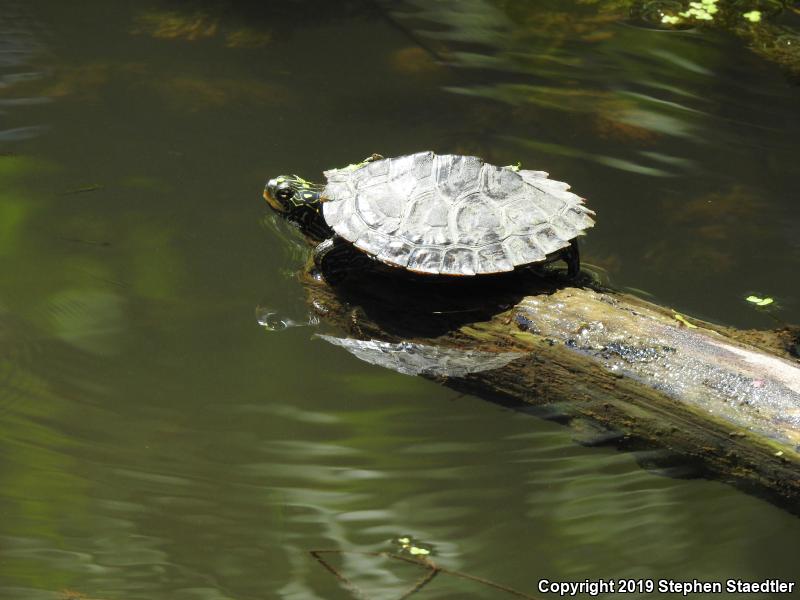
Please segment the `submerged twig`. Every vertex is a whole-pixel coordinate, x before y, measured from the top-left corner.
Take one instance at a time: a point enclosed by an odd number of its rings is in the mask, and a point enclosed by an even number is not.
[[[323,559],[320,554],[325,552],[329,553],[337,551],[333,550],[312,550],[308,552],[327,570],[335,576],[342,586],[356,598],[360,600],[370,600],[361,591],[359,588],[348,579],[332,565]]]
[[[58,195],[70,195],[75,194],[86,193],[95,191],[100,190],[105,188],[105,186],[101,184],[92,184],[82,187],[63,191]]]
[[[360,600],[369,600],[357,587],[338,570],[320,556],[324,553],[337,554],[356,554],[364,556],[380,557],[398,560],[424,568],[428,569],[427,573],[415,583],[413,587],[397,599],[403,600],[420,590],[440,573],[475,582],[507,593],[526,600],[540,600],[536,597],[519,591],[504,585],[473,575],[441,567],[428,558],[419,559],[386,552],[347,551],[334,549],[322,550],[310,550],[309,553],[340,581],[344,588]]]
[[[94,240],[78,238],[73,238],[63,237],[59,238],[65,241],[84,244],[88,245],[105,246],[110,246],[111,242],[104,240]]]

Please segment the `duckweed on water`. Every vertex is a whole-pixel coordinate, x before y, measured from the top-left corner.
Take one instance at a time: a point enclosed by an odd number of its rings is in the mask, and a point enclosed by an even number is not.
[[[675,0],[632,1],[630,10],[631,18],[650,27],[665,30],[680,30],[711,27],[723,29],[744,40],[752,51],[766,59],[779,64],[794,74],[800,73],[800,52],[790,44],[788,48],[782,40],[788,36],[797,40],[797,30],[785,19],[778,19],[791,7],[791,3],[783,0],[704,0],[687,2]]]
[[[396,538],[395,542],[400,546],[400,552],[409,554],[416,557],[424,557],[431,554],[431,547],[428,545],[419,543],[409,536]]]
[[[690,8],[683,12],[679,13],[679,16],[687,19],[692,18],[700,20],[713,20],[714,16],[713,15],[718,12],[719,9],[716,4],[716,0],[703,0],[700,2],[690,2]]]

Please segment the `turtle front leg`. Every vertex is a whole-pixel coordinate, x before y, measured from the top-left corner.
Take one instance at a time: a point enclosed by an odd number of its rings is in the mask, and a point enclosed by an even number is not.
[[[333,236],[322,241],[314,250],[313,256],[315,265],[322,274],[326,281],[332,285],[340,282],[345,279],[351,267],[353,248],[339,236]]]
[[[576,279],[580,271],[580,258],[577,239],[572,239],[568,248],[565,248],[562,254],[562,259],[567,263],[567,275],[569,279]]]
[[[324,263],[337,246],[337,236],[332,236],[324,240],[316,246],[313,252],[313,257],[315,265],[319,270],[323,269]]]

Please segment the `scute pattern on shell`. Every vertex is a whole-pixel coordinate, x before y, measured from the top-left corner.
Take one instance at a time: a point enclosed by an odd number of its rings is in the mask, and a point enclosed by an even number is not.
[[[569,184],[552,180],[542,171],[514,170],[485,163],[478,157],[421,153],[374,161],[359,169],[326,171],[327,185],[323,193],[323,214],[326,221],[338,235],[385,263],[424,273],[450,275],[487,274],[513,270],[516,266],[543,261],[550,254],[566,246],[584,230],[594,225],[593,214],[583,203],[583,199],[569,191]]]

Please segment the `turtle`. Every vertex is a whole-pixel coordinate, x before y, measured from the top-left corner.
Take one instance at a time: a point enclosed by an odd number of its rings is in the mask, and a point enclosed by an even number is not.
[[[576,237],[594,225],[594,212],[584,205],[584,199],[569,191],[569,184],[550,179],[545,171],[522,170],[517,166],[494,166],[477,157],[426,151],[392,158],[374,155],[361,163],[323,172],[328,182],[324,186],[311,183],[296,175],[285,175],[268,180],[263,195],[271,207],[299,226],[305,234],[319,242],[314,252],[315,263],[324,272],[324,264],[333,256],[356,248],[371,259],[415,273],[434,276],[478,276],[508,272],[522,266],[561,260],[566,261],[568,278],[575,278],[581,269]]]

